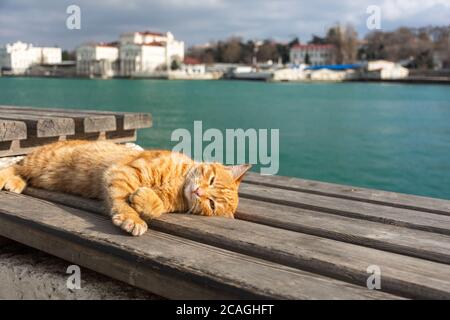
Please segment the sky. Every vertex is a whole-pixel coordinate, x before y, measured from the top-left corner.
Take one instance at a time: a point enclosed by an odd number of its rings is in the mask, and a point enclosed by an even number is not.
[[[392,30],[401,26],[417,27],[429,25],[450,25],[450,0],[266,0],[94,0],[0,0],[0,45],[19,40],[37,45],[57,45],[67,49],[74,49],[81,43],[90,41],[105,42],[117,40],[121,33],[146,30],[163,32],[171,31],[177,39],[184,40],[187,45],[201,44],[234,36],[257,40],[268,39],[287,41],[297,37],[303,42],[308,41],[312,34],[323,35],[329,27],[338,22],[343,24],[352,23],[361,37],[369,31],[366,24],[368,16],[366,12],[368,6],[375,5],[381,9],[381,30]],[[71,30],[66,27],[67,14],[66,10],[69,5],[78,5],[81,11],[81,30]]]

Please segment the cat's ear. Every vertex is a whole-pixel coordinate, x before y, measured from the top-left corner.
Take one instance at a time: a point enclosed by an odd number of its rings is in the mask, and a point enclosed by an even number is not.
[[[230,171],[235,182],[238,184],[240,183],[245,173],[250,169],[252,165],[250,164],[240,164],[242,165],[227,166],[226,168]]]

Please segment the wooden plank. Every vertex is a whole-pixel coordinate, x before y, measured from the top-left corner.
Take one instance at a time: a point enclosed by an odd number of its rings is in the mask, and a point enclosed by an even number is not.
[[[322,237],[401,254],[443,263],[450,264],[450,240],[449,236],[373,222],[304,209],[248,199],[241,199],[235,217],[244,220]]]
[[[165,297],[177,299],[228,299],[259,299],[263,298],[292,299],[393,299],[398,297],[356,286],[347,283],[287,267],[152,230],[141,237],[135,238],[124,234],[105,217],[21,195],[2,192],[0,199],[0,233],[14,240],[91,269],[127,283]]]
[[[95,110],[75,109],[70,109],[62,108],[64,109],[44,108],[23,107],[13,106],[0,106],[0,108],[9,108],[18,110],[29,109],[37,109],[42,111],[55,112],[62,112],[66,113],[75,114],[81,113],[95,115],[114,115],[117,119],[117,130],[129,130],[134,129],[147,128],[152,126],[152,117],[150,113],[128,112],[102,111]]]
[[[288,190],[265,186],[241,183],[239,193],[241,197],[285,205],[317,211],[377,222],[426,231],[450,235],[450,216],[417,211],[413,210],[375,204],[307,193]]]
[[[391,253],[301,233],[261,225],[245,221],[177,214],[167,214],[153,221],[151,228],[218,247],[264,259],[296,268],[351,282],[365,287],[368,275],[366,271],[368,266],[375,265],[380,267],[382,274],[382,290],[392,293],[414,298],[446,299],[450,298],[450,266],[443,264]],[[42,196],[57,202],[94,211],[99,213],[103,210],[101,204],[96,201],[83,199],[75,196],[58,194],[44,190]],[[35,191],[34,196],[38,196],[39,191]]]
[[[21,121],[0,120],[0,141],[7,141],[25,139],[27,136],[27,131],[26,124],[22,121]]]
[[[3,237],[0,236],[0,248],[2,247],[13,243],[13,241],[7,238]]]
[[[11,120],[17,120],[25,122],[27,126],[27,131],[28,137],[36,137],[41,138],[62,136],[75,134],[75,125],[74,120],[70,118],[54,117],[44,117],[29,115],[23,115],[11,113],[2,113],[0,115],[0,119]]]
[[[260,185],[279,188],[287,190],[296,191],[334,197],[352,200],[372,203],[414,210],[429,212],[439,214],[450,215],[450,201],[448,200],[405,194],[393,192],[363,188],[309,180],[291,177],[277,176],[264,176],[250,171],[245,177],[245,182]]]
[[[443,235],[367,221],[334,215],[292,207],[262,202],[249,199],[241,199],[239,205],[236,218],[244,220],[322,237],[369,247],[443,263],[450,264],[450,237]],[[88,211],[102,214],[104,210],[100,203],[96,201],[91,201],[67,194],[62,194],[34,188],[27,188],[25,191],[27,195],[56,202],[78,207]]]
[[[106,132],[106,134],[96,133],[92,133],[69,136],[64,136],[45,138],[29,138],[31,139],[8,141],[0,142],[0,157],[4,157],[28,154],[37,148],[43,145],[62,140],[76,139],[89,140],[102,140],[106,139],[116,143],[135,142],[137,138],[136,130],[129,130],[127,131],[118,131]]]
[[[123,121],[123,126],[124,130],[137,129],[145,128],[153,126],[152,125],[152,118],[150,114],[148,113],[123,113],[124,120]]]
[[[20,108],[8,106],[0,106],[0,115],[3,114],[13,112],[17,114],[23,115],[27,115],[47,117],[59,117],[70,118],[74,119],[76,128],[76,132],[82,133],[86,132],[87,133],[107,131],[112,131],[116,130],[116,117],[113,115],[99,115],[84,113],[83,112],[75,113],[64,112],[64,110],[52,111],[36,109],[37,108]]]

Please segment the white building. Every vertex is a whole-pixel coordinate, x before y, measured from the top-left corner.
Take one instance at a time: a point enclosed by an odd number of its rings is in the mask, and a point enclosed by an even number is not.
[[[290,62],[296,64],[308,64],[314,66],[331,64],[335,64],[335,57],[334,53],[335,49],[333,45],[327,44],[320,45],[318,44],[295,44],[290,50]]]
[[[120,50],[120,68],[122,76],[128,76],[148,74],[157,70],[161,70],[167,68],[166,51],[165,45],[160,43],[138,44],[134,44],[130,43],[121,45]]]
[[[114,44],[106,44],[89,43],[79,46],[76,51],[77,69],[77,74],[80,75],[94,77],[92,76],[103,77],[113,77],[119,73],[119,65],[118,61],[119,55],[119,48]]]
[[[121,74],[124,76],[142,75],[149,74],[156,71],[166,70],[170,69],[171,65],[174,60],[181,62],[184,58],[184,42],[175,40],[171,32],[164,33],[166,34],[147,31],[145,32],[137,32],[124,34],[120,36],[120,54],[119,52]]]
[[[61,48],[51,47],[35,47],[31,44],[24,43],[19,41],[15,43],[0,47],[0,70],[6,70],[16,75],[25,74],[31,66],[39,64],[59,64],[62,60],[62,53]]]
[[[365,67],[365,72],[364,76],[369,79],[398,79],[407,78],[409,74],[409,70],[406,68],[401,66],[400,64],[389,61],[383,60],[376,60],[374,61],[369,61]]]
[[[202,63],[198,60],[194,58],[188,57],[186,57],[183,62],[183,63],[179,69],[189,75],[205,74],[206,70],[206,65]]]

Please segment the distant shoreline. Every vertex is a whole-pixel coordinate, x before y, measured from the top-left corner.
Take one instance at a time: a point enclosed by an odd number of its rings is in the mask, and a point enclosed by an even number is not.
[[[348,79],[340,81],[313,81],[309,80],[305,81],[274,81],[277,83],[329,83],[333,82],[340,83],[352,82],[383,83],[392,83],[415,84],[441,84],[450,85],[450,77],[409,77],[411,78],[395,79]],[[175,79],[153,78],[145,78],[123,77],[104,78],[96,77],[93,78],[81,76],[57,76],[53,75],[49,76],[37,75],[2,75],[0,78],[31,78],[64,79],[94,80],[150,80],[155,80],[178,81],[182,80],[185,81],[219,81],[223,80],[230,81],[239,81],[262,82],[273,82],[271,81],[267,81],[263,79],[214,79],[191,80],[189,79]]]

